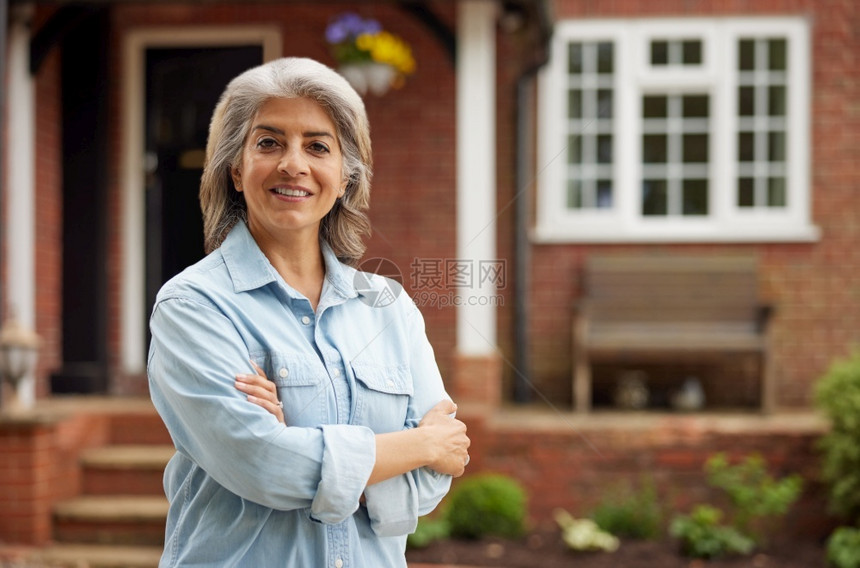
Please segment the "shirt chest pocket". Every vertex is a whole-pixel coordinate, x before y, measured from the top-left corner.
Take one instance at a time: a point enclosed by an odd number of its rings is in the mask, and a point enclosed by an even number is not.
[[[354,422],[369,427],[378,433],[382,433],[402,430],[405,424],[410,400],[413,394],[411,375],[405,365],[381,365],[352,362],[351,366],[356,380],[356,397]]]
[[[297,355],[287,355],[274,353],[269,355],[269,360],[264,368],[269,378],[276,384],[279,397],[283,404],[285,420],[288,426],[315,427],[324,422],[326,418],[326,395],[327,382],[324,368],[314,360]]]

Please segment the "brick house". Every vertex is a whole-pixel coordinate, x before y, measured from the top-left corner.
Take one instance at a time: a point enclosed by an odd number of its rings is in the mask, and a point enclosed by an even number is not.
[[[747,254],[757,257],[759,292],[775,309],[771,327],[777,411],[809,411],[812,386],[831,360],[860,343],[860,290],[855,283],[860,265],[856,149],[860,132],[860,12],[850,0],[745,2],[472,0],[420,2],[189,2],[11,2],[7,10],[0,304],[38,332],[43,341],[37,368],[22,396],[41,401],[70,392],[121,397],[146,395],[145,364],[148,308],[160,283],[202,254],[195,185],[210,111],[225,82],[243,68],[282,55],[310,56],[333,65],[323,33],[332,16],[353,9],[409,41],[419,67],[400,89],[365,97],[372,128],[375,166],[368,259],[389,259],[423,310],[443,375],[474,417],[475,467],[514,472],[535,489],[534,514],[545,519],[555,502],[575,509],[590,501],[582,495],[607,471],[618,476],[658,466],[689,480],[709,451],[737,448],[768,450],[780,467],[814,469],[807,459],[821,426],[805,419],[785,428],[763,421],[741,436],[721,422],[688,416],[653,423],[652,436],[619,439],[600,417],[571,417],[572,306],[582,290],[581,269],[590,255],[620,253],[647,256]],[[754,370],[730,366],[719,368],[655,366],[670,386],[679,374],[700,373],[710,399],[729,407],[756,407]],[[556,419],[554,425],[504,409],[510,401],[540,401]],[[594,404],[606,406],[615,366],[594,369]],[[21,515],[40,522],[23,541],[45,542],[44,508]],[[613,449],[595,454],[583,446],[583,433]],[[558,492],[537,491],[546,479]],[[54,480],[68,463],[42,476]]]

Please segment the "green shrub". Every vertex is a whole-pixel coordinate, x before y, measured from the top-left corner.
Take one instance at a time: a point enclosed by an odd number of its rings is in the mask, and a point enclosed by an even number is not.
[[[817,406],[829,420],[831,428],[819,441],[819,447],[823,452],[822,475],[829,488],[829,500],[832,511],[854,520],[860,519],[860,351],[856,351],[851,357],[834,361],[815,387],[815,401]]]
[[[681,552],[688,556],[699,558],[713,558],[730,554],[749,554],[754,548],[754,540],[742,534],[735,528],[721,523],[723,512],[709,505],[697,505],[689,515],[680,515],[675,517],[670,526],[670,535],[681,540]]]
[[[860,568],[860,529],[851,527],[840,527],[830,536],[827,542],[827,559],[830,565],[836,568]]]
[[[601,529],[616,536],[637,539],[654,539],[660,535],[663,525],[663,512],[660,506],[656,488],[653,482],[645,480],[638,489],[629,484],[613,492],[593,510],[590,516]]]
[[[803,485],[803,479],[798,475],[792,475],[776,480],[767,471],[763,458],[757,454],[751,455],[738,464],[730,465],[724,453],[717,453],[708,460],[705,467],[709,484],[726,492],[733,506],[732,524],[737,530],[759,542],[764,538],[760,533],[761,527],[753,527],[754,523],[762,523],[773,517],[784,515],[799,496]]]
[[[802,488],[802,479],[795,474],[776,481],[767,471],[764,460],[755,453],[736,465],[730,465],[724,453],[712,455],[705,465],[708,483],[713,487],[722,489],[730,499],[732,516],[730,524],[722,523],[723,511],[709,505],[698,505],[689,516],[679,515],[674,518],[670,528],[670,533],[681,540],[682,552],[690,556],[706,558],[728,554],[749,554],[762,539],[762,531],[773,517],[783,515],[798,497]]]
[[[526,496],[524,489],[515,479],[499,474],[477,474],[457,482],[447,497],[444,509],[444,518],[448,524],[451,537],[478,539],[484,536],[498,536],[508,538],[516,538],[525,532]]]

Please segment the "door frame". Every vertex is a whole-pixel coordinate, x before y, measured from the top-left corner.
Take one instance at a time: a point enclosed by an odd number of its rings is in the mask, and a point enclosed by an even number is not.
[[[148,316],[145,312],[145,241],[146,233],[145,210],[145,62],[146,50],[150,48],[194,48],[228,47],[239,45],[261,45],[264,63],[282,55],[282,36],[279,28],[274,26],[212,26],[208,27],[162,27],[140,28],[129,31],[123,39],[122,114],[122,147],[120,169],[121,248],[122,252],[120,307],[120,370],[126,377],[145,374],[146,358],[146,328]]]

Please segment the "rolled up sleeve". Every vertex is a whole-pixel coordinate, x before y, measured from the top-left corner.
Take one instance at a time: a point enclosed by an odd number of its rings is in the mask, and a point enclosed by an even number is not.
[[[345,518],[344,503],[355,504],[347,513],[352,514],[357,508],[360,497],[364,490],[374,465],[375,447],[375,434],[368,428],[344,425],[323,425],[322,429],[324,444],[320,481],[311,508],[312,518],[325,523],[338,523]]]

